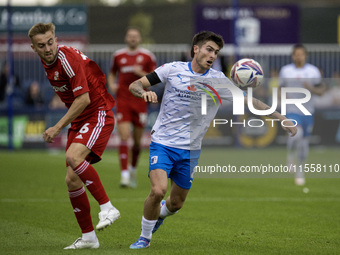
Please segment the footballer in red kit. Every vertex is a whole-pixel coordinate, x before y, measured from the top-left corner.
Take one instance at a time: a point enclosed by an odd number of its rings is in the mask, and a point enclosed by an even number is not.
[[[104,74],[98,66],[98,65],[77,49],[70,47],[58,45],[58,61],[48,65],[42,60],[48,78],[54,90],[69,109],[76,97],[88,92],[91,102],[72,123],[69,132],[69,137],[66,150],[72,142],[82,143],[92,151],[86,158],[93,163],[100,161],[100,156],[104,151],[113,129],[114,125],[114,119],[112,109],[116,103],[113,98],[108,92],[106,88],[106,79]],[[89,128],[101,134],[98,138],[90,132],[88,132]],[[93,147],[93,139],[97,139],[96,146]],[[92,123],[87,119],[91,116],[93,119]],[[108,119],[105,124],[105,117]]]
[[[47,64],[42,60],[48,79],[54,90],[65,104],[67,108],[70,108],[76,97],[85,93],[89,92],[91,102],[77,118],[75,121],[80,121],[98,110],[112,110],[115,104],[113,97],[108,92],[106,88],[106,79],[104,74],[96,63],[88,58],[88,57],[78,50],[74,48],[61,45],[57,45],[57,59],[51,64]]]
[[[55,138],[63,128],[70,124],[66,149],[66,182],[68,189],[68,193],[73,210],[82,233],[82,237],[77,239],[74,243],[63,249],[99,248],[99,242],[92,223],[89,200],[85,191],[85,186],[98,203],[100,207],[99,222],[96,226],[96,230],[102,230],[111,224],[120,217],[120,213],[111,203],[102,184],[98,174],[92,165],[100,160],[114,127],[114,118],[112,109],[115,104],[113,97],[109,94],[106,88],[106,80],[105,76],[96,63],[75,48],[58,45],[55,35],[55,26],[51,23],[37,23],[29,30],[28,35],[31,40],[31,47],[40,57],[51,85],[54,90],[68,109],[65,115],[53,126],[48,128],[43,135],[44,140],[49,143],[53,143]]]
[[[121,169],[121,178],[120,185],[123,187],[130,187],[135,188],[137,184],[136,181],[136,168],[141,146],[141,139],[147,119],[147,104],[143,99],[134,97],[129,91],[129,84],[143,76],[153,71],[156,67],[155,56],[149,50],[139,47],[141,40],[141,32],[136,28],[131,27],[127,29],[125,40],[127,47],[117,51],[113,55],[110,71],[108,78],[108,84],[111,91],[116,97],[117,104],[116,111],[116,116],[118,123],[118,132],[120,137],[119,154]],[[128,140],[130,136],[131,124],[133,127],[133,144],[130,157],[129,156]]]

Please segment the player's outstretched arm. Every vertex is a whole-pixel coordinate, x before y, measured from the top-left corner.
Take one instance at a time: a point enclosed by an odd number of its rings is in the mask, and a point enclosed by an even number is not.
[[[295,136],[297,132],[297,129],[291,121],[287,120],[287,119],[287,118],[276,111],[275,111],[271,114],[266,116],[270,118],[277,119],[282,123],[283,120],[286,120],[285,122],[285,126],[281,125],[284,130],[289,133],[290,133],[291,136]],[[252,102],[255,109],[262,110],[267,110],[271,108],[266,104],[259,100],[255,98],[252,98]],[[248,103],[247,98],[245,98],[245,102],[246,104]]]
[[[151,85],[149,81],[146,77],[147,76],[143,76],[143,77],[137,80],[130,84],[129,89],[129,90],[133,95],[137,97],[142,98],[147,102],[157,103],[158,102],[156,93],[152,91],[145,91],[144,89],[149,87]]]

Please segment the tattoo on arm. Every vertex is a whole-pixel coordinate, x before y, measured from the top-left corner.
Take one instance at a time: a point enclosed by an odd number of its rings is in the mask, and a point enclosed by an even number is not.
[[[130,91],[134,96],[139,97],[141,98],[143,94],[146,91],[143,88],[142,82],[138,80],[136,81],[131,84]]]

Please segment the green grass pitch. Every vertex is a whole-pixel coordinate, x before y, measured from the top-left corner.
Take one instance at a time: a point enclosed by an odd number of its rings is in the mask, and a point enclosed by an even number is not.
[[[140,233],[140,225],[144,200],[150,189],[147,175],[148,159],[147,149],[141,156],[138,175],[138,189],[119,189],[120,172],[117,151],[106,151],[101,162],[95,165],[110,198],[113,203],[121,212],[121,218],[108,228],[101,232],[96,232],[100,242],[99,250],[66,251],[62,248],[70,244],[82,234],[76,222],[68,197],[66,186],[64,182],[65,172],[64,152],[52,153],[45,151],[18,151],[12,152],[0,151],[0,254],[138,254],[307,254],[339,254],[340,248],[340,178],[308,178],[306,185],[309,190],[308,194],[303,192],[303,187],[295,186],[292,175],[287,174],[286,178],[230,178],[217,177],[207,178],[200,176],[195,179],[185,205],[179,213],[166,219],[163,225],[154,235],[149,249],[136,251],[128,248],[131,243],[135,242]],[[203,149],[202,158],[214,159],[222,158],[235,166],[265,163],[284,164],[285,148],[272,148],[252,150],[226,149]],[[326,149],[311,149],[309,162],[324,164],[340,164],[339,147]],[[94,226],[98,221],[99,207],[94,199],[89,194]]]

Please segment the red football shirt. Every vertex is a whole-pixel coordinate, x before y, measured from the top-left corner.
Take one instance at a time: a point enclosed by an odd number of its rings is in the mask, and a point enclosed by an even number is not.
[[[111,64],[111,72],[118,75],[118,82],[117,99],[131,100],[135,101],[139,99],[135,97],[129,91],[129,85],[140,77],[133,73],[134,67],[136,65],[141,66],[142,70],[148,73],[152,72],[156,67],[156,63],[155,56],[148,50],[141,48],[134,52],[129,52],[127,48],[124,48],[114,53]]]
[[[97,64],[77,49],[70,47],[58,45],[58,49],[57,58],[53,64],[48,65],[42,61],[43,65],[44,65],[47,77],[51,84],[54,90],[65,104],[67,108],[69,108],[77,96],[81,95],[87,92],[89,92],[91,102],[79,116],[74,120],[75,122],[84,120],[89,115],[99,110],[109,110],[113,108],[115,104],[113,97],[108,92],[106,88],[106,77]]]

